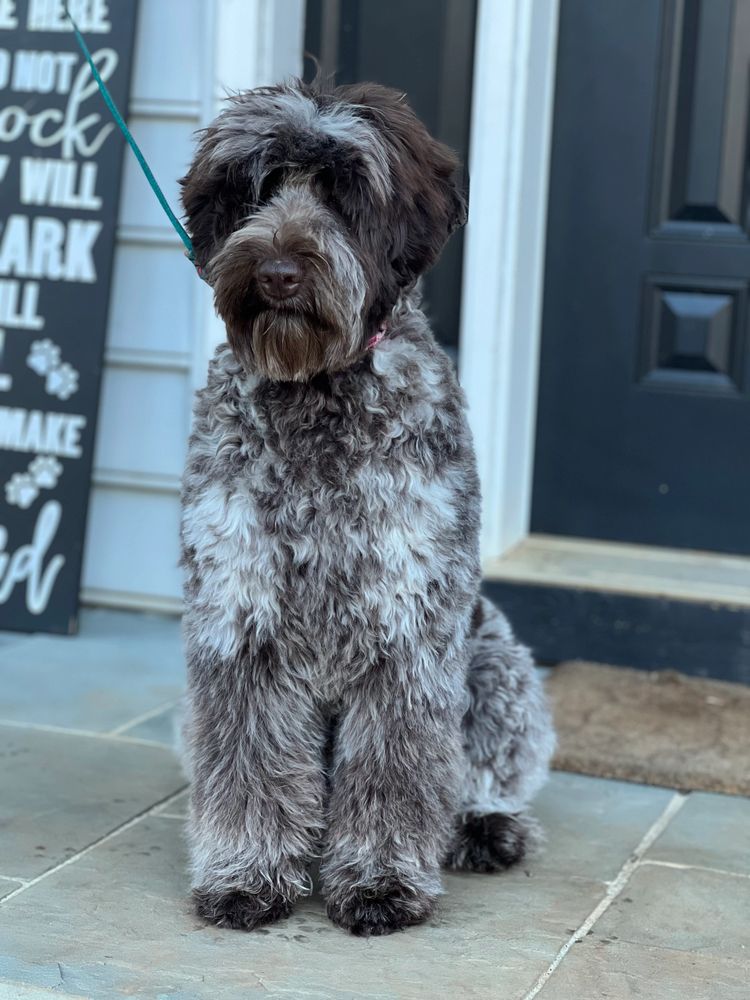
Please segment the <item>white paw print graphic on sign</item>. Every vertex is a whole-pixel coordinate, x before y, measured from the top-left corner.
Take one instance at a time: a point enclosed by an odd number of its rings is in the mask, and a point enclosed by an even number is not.
[[[66,362],[51,370],[46,376],[45,387],[48,393],[66,401],[78,390],[78,371],[72,367],[69,363]]]
[[[61,355],[60,347],[48,338],[32,342],[27,360],[27,366],[41,376],[45,376],[60,365]]]
[[[47,393],[63,400],[69,399],[78,389],[79,373],[73,366],[66,362],[61,362],[61,354],[60,347],[48,338],[32,342],[26,365],[40,376],[45,378],[45,388]]]
[[[38,455],[30,463],[26,472],[15,472],[5,485],[5,491],[7,503],[25,510],[29,508],[35,501],[41,489],[52,489],[56,487],[63,470],[63,466],[54,455]]]
[[[32,476],[27,473],[23,473],[17,472],[12,475],[10,479],[5,485],[6,500],[8,504],[24,509],[28,509],[37,497],[39,493],[38,487]]]
[[[54,456],[44,455],[39,455],[29,464],[28,473],[32,476],[35,483],[39,488],[51,489],[55,487],[62,472],[62,465]]]

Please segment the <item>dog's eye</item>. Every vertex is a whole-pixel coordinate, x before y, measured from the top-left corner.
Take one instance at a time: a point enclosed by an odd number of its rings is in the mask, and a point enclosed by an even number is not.
[[[341,195],[340,179],[333,168],[324,168],[315,173],[314,182],[318,197],[324,201],[329,209],[340,216],[348,225],[348,220]]]
[[[331,168],[323,168],[315,175],[317,183],[324,193],[330,194],[333,190],[335,186],[336,178],[335,171]]]
[[[259,203],[263,204],[269,201],[280,187],[283,180],[283,170],[280,168],[276,168],[267,173],[262,182],[259,194]]]

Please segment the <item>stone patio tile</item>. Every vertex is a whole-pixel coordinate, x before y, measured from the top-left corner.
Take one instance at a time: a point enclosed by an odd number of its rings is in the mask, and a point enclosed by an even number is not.
[[[59,987],[60,981],[58,978],[58,986],[49,989],[30,986],[19,983],[0,983],[0,1000],[84,1000],[83,994],[71,994]]]
[[[147,740],[160,743],[171,748],[175,745],[175,719],[176,707],[172,706],[134,726],[127,728],[123,735],[130,737]]]
[[[538,863],[541,871],[609,880],[614,877],[647,831],[659,817],[674,794],[669,790],[561,772],[554,772],[533,804],[532,811],[541,823],[547,841]]]
[[[81,610],[79,634],[76,639],[85,641],[110,637],[149,639],[159,641],[166,639],[170,642],[176,640],[180,644],[180,622],[178,616],[163,614],[112,610],[101,608],[85,608]]]
[[[156,815],[160,815],[166,813],[171,817],[186,818],[188,814],[189,804],[189,792],[187,790],[165,806],[159,808],[155,811]]]
[[[653,945],[717,956],[750,959],[750,937],[748,933],[748,915],[750,911],[750,879],[696,870],[681,870],[644,864],[634,873],[626,888],[596,925],[598,936],[608,936],[608,931],[617,934],[618,939],[646,945]]]
[[[291,919],[249,934],[203,926],[193,915],[187,899],[186,858],[180,823],[151,815],[0,906],[0,977],[48,988],[59,982],[62,968],[66,990],[102,1000],[118,995],[216,1000],[275,1000],[368,998],[372,1000],[414,1000],[418,998],[459,997],[474,1000],[520,999],[550,962],[568,936],[601,898],[602,886],[596,881],[537,875],[533,868],[501,876],[448,875],[440,911],[429,925],[384,938],[358,940],[334,927],[324,915],[322,901],[315,896],[301,904]]]
[[[593,937],[574,947],[538,995],[540,1000],[659,1000],[748,1000],[747,970],[739,962],[664,948],[657,948]]]
[[[3,651],[15,643],[22,642],[28,637],[22,633],[8,632],[0,632],[0,647]]]
[[[50,725],[90,731],[107,731],[125,724],[140,715],[178,697],[184,686],[184,672],[178,620],[166,617],[118,612],[90,610],[82,614],[80,635],[73,637],[34,635],[0,647],[0,669],[3,681],[0,691],[0,720]]]
[[[0,899],[6,896],[20,887],[22,883],[14,879],[0,876]],[[2,996],[1,991],[0,992],[0,996]]]
[[[85,847],[129,819],[178,790],[185,783],[173,755],[166,750],[93,737],[58,734],[0,725],[0,874],[31,879]]]
[[[637,869],[620,896],[595,924],[590,935],[581,943],[574,946],[539,995],[544,1000],[579,1000],[583,997],[605,997],[609,1000],[636,997],[652,1000],[716,1000],[748,998],[748,971],[750,956],[747,915],[750,911],[750,879],[700,871],[645,865]]]
[[[750,798],[704,793],[692,793],[683,807],[648,853],[647,858],[722,869],[750,875]]]

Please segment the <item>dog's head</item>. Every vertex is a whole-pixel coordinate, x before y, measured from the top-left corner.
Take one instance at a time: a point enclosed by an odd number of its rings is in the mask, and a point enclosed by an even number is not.
[[[214,289],[216,307],[226,324],[231,347],[245,368],[279,380],[303,380],[323,371],[342,370],[358,358],[400,297],[436,261],[451,232],[465,221],[465,202],[454,181],[456,155],[430,136],[400,93],[371,83],[328,90],[300,83],[242,92],[230,99],[227,107],[202,135],[192,166],[183,180],[183,202],[196,256]]]

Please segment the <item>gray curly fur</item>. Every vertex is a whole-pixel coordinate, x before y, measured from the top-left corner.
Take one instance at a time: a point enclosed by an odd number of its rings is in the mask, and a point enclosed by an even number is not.
[[[296,85],[248,94],[209,130],[184,185],[189,226],[203,237],[203,252],[233,344],[219,346],[197,400],[183,489],[182,558],[185,571],[184,633],[189,677],[184,739],[192,787],[190,833],[194,895],[199,914],[219,924],[247,928],[288,915],[295,899],[311,890],[308,864],[317,855],[330,918],[357,934],[384,933],[427,919],[441,890],[441,864],[484,870],[499,869],[522,857],[528,824],[523,811],[545,778],[554,737],[531,656],[515,639],[503,615],[479,595],[479,486],[463,397],[448,359],[435,343],[412,286],[447,238],[458,196],[447,196],[439,157],[451,158],[383,88],[330,94]],[[213,190],[216,159],[252,156],[260,116],[296,129],[303,109],[299,147],[306,149],[316,122],[345,157],[364,142],[360,185],[372,185],[370,206],[389,238],[382,193],[409,183],[404,142],[392,147],[402,113],[435,177],[420,166],[426,196],[435,200],[433,227],[405,245],[395,278],[381,258],[386,249],[334,212],[311,180],[311,163],[288,173],[275,193],[227,223],[229,196],[217,207]],[[300,255],[308,238],[329,261],[325,284],[312,264],[310,301],[298,308],[324,322],[327,339],[318,353],[307,351],[303,336],[290,350],[288,316],[280,326],[268,301],[240,305],[239,280],[252,289],[253,259],[266,252],[270,218],[277,234],[293,214],[290,231],[281,232]],[[366,107],[378,113],[357,131],[343,127]],[[366,339],[385,318],[387,337],[370,351]],[[243,114],[256,125],[243,131],[241,154],[237,137]],[[242,252],[248,253],[245,277],[237,278]],[[291,138],[284,150],[285,171],[293,155]]]

